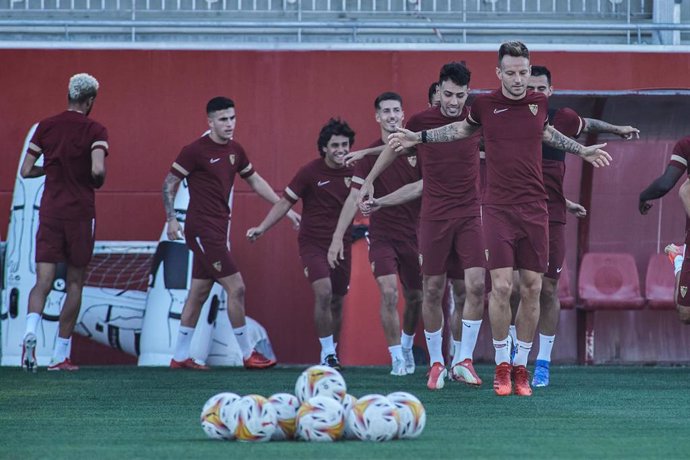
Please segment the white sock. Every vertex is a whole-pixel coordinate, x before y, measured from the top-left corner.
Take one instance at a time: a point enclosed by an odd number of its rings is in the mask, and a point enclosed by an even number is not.
[[[517,343],[517,339],[516,326],[512,324],[509,327],[509,335],[511,339],[513,344],[515,344]]]
[[[70,336],[68,340],[69,340],[67,351],[67,355],[66,356],[67,358],[71,358],[72,342],[72,336]]]
[[[234,334],[240,348],[244,360],[251,356],[253,350],[250,344],[248,335],[247,326],[244,326],[233,329]]]
[[[321,361],[323,362],[326,356],[331,355],[336,355],[336,347],[333,339],[333,335],[330,335],[326,337],[320,337],[319,339],[321,346]]]
[[[676,275],[682,270],[682,266],[684,258],[684,256],[680,255],[679,255],[674,258],[674,275]]]
[[[459,358],[460,358],[461,352],[462,341],[456,340],[454,339],[452,340],[453,344],[453,354],[452,359],[451,366],[461,361]]]
[[[424,331],[426,339],[428,351],[430,359],[430,364],[439,363],[443,365],[444,363],[443,355],[442,350],[442,346],[443,338],[442,333],[443,327],[437,331],[431,332]]]
[[[555,340],[555,336],[547,336],[540,333],[539,336],[539,350],[537,360],[551,361],[551,356],[553,345]]]
[[[393,346],[389,346],[388,349],[391,356],[391,360],[393,361],[397,360],[404,361],[404,358],[402,353],[402,349],[401,345],[397,345]]]
[[[41,320],[41,314],[37,313],[28,313],[26,319],[25,333],[24,337],[30,333],[35,335],[39,321]]]
[[[401,344],[402,348],[409,349],[410,349],[414,346],[413,345],[415,334],[409,335],[404,332],[401,332]]]
[[[472,359],[478,336],[482,322],[482,320],[462,320],[463,326],[462,345],[460,352],[459,361],[462,361],[466,359]]]
[[[52,360],[53,363],[61,363],[67,358],[68,354],[68,350],[70,339],[68,338],[62,338],[58,336],[56,339],[56,342],[53,353]]]
[[[517,342],[517,351],[515,355],[513,365],[520,366],[526,366],[527,364],[529,354],[532,346],[532,342],[523,342],[519,340]]]
[[[503,363],[510,363],[510,357],[509,336],[501,340],[497,340],[493,339],[493,343],[495,350],[495,362],[497,365]]]
[[[189,358],[189,351],[194,330],[194,328],[180,325],[178,332],[178,336],[173,357],[174,360],[179,362],[184,361]]]

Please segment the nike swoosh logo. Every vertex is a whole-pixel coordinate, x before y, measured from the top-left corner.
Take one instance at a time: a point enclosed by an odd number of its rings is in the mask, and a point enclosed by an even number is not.
[[[504,112],[508,110],[508,108],[504,108],[506,109],[499,109],[501,110],[495,109],[494,109],[493,113],[496,114],[498,114]]]
[[[556,272],[559,273],[562,271],[562,267],[558,268],[557,267]]]
[[[221,160],[219,159],[221,158],[213,158],[215,159],[210,159],[210,163],[213,164]]]
[[[330,181],[330,180],[326,181],[319,181],[316,185],[320,187],[325,185],[331,182]]]

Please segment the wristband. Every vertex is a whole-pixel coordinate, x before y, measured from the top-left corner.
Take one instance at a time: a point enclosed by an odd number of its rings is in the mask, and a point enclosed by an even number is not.
[[[424,129],[421,133],[421,142],[423,143],[427,143],[427,131],[425,130]]]

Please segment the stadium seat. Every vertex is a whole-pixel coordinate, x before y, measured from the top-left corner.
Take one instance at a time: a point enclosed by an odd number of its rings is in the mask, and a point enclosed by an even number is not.
[[[588,253],[583,257],[579,273],[578,290],[580,301],[579,307],[585,310],[616,309],[639,309],[644,306],[645,300],[640,294],[640,287],[638,271],[633,255],[626,253]]]
[[[561,305],[561,309],[572,309],[575,305],[575,300],[571,292],[570,285],[570,277],[567,265],[567,262],[564,262],[558,285],[558,295]]]
[[[653,309],[671,309],[675,308],[675,278],[673,268],[665,254],[653,254],[650,258],[647,267],[645,282],[645,295],[649,307]]]

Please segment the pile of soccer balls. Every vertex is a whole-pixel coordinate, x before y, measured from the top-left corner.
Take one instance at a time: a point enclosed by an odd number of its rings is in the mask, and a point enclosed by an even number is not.
[[[420,401],[414,395],[404,392],[395,392],[386,396],[375,394],[366,395],[358,399],[347,393],[346,383],[338,371],[326,366],[313,366],[304,371],[299,377],[295,386],[295,394],[279,393],[268,398],[253,394],[241,397],[234,393],[220,393],[210,398],[203,407],[201,415],[201,426],[209,438],[259,442],[273,440],[336,441],[342,439],[356,439],[368,441],[383,441],[416,438],[422,433],[426,422],[426,412]]]

